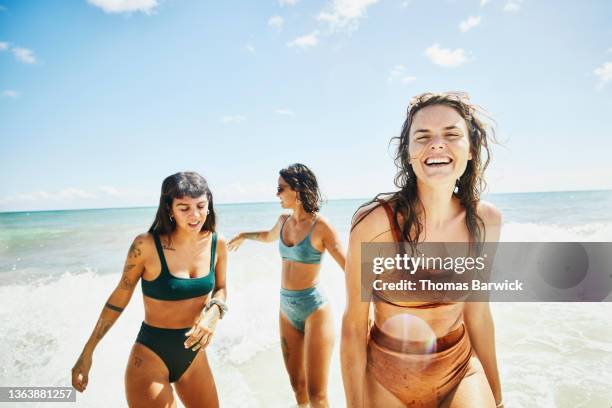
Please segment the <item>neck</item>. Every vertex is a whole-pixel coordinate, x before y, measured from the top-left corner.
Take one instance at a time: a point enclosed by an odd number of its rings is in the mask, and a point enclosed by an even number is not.
[[[441,227],[456,215],[456,203],[453,197],[454,185],[430,186],[425,185],[417,181],[417,193],[426,217],[426,223],[432,227],[436,228]]]
[[[176,228],[170,235],[171,239],[174,243],[183,244],[193,244],[197,242],[201,237],[201,231],[187,231],[180,228]]]
[[[311,214],[306,212],[301,204],[297,204],[293,209],[293,213],[292,216],[299,222],[310,219],[314,216]]]

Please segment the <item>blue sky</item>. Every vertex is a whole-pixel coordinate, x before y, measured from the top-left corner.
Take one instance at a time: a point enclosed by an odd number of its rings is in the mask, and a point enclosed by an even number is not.
[[[156,205],[162,178],[179,170],[196,170],[208,178],[218,202],[273,201],[278,169],[296,161],[313,167],[328,198],[368,197],[378,192],[392,190],[393,166],[388,140],[399,133],[410,96],[424,91],[465,90],[494,116],[503,145],[495,147],[487,178],[490,192],[540,191],[612,188],[612,126],[612,4],[607,1],[574,1],[496,0],[435,1],[415,0],[294,0],[238,1],[142,0],[0,1],[0,211]]]

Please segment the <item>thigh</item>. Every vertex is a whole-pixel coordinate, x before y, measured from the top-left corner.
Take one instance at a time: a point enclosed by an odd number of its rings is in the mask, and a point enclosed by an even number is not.
[[[142,344],[136,343],[132,348],[128,361],[125,374],[125,383],[126,395],[129,407],[134,408],[162,407],[166,408],[176,407],[174,398],[172,388],[169,382],[169,375],[167,367],[158,355]]]
[[[281,340],[281,346],[286,369],[290,377],[291,382],[294,387],[298,385],[301,382],[305,382],[304,361],[304,334],[295,328],[290,322],[284,314],[281,311],[279,315],[279,320]]]
[[[330,304],[326,303],[310,315],[307,319],[305,325],[305,358],[306,376],[309,389],[326,389],[327,385],[330,363],[334,342],[334,331]]]
[[[373,374],[368,370],[366,370],[364,389],[364,407],[369,408],[383,407],[388,408],[404,408],[405,404],[398,398],[381,384],[376,379]]]
[[[466,375],[460,382],[456,388],[442,401],[440,407],[447,408],[467,408],[471,407],[494,408],[495,404],[493,395],[481,364],[477,357],[472,356],[470,362],[470,366]]]
[[[219,402],[215,382],[209,365],[205,351],[198,351],[196,357],[188,368],[174,385],[178,395],[186,408],[209,407],[219,407]]]

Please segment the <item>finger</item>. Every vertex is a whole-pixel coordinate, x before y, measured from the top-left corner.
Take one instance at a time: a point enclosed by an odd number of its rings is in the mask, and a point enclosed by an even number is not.
[[[196,351],[201,348],[201,344],[199,343],[198,343],[193,347],[191,349],[192,351]]]
[[[193,332],[195,330],[196,326],[193,326],[190,330],[185,333],[185,336],[190,336]]]
[[[203,347],[204,348],[208,347],[208,346],[211,342],[213,335],[212,333],[207,337],[206,342]]]

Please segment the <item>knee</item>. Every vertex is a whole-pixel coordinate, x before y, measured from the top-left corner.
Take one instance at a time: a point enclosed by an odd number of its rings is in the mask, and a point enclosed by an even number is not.
[[[308,390],[309,401],[314,404],[323,404],[326,400],[327,402],[327,392],[326,390],[321,388],[322,387],[310,387],[309,385]]]
[[[298,394],[302,394],[306,392],[306,382],[305,378],[291,378],[291,385],[294,392],[294,393]]]

